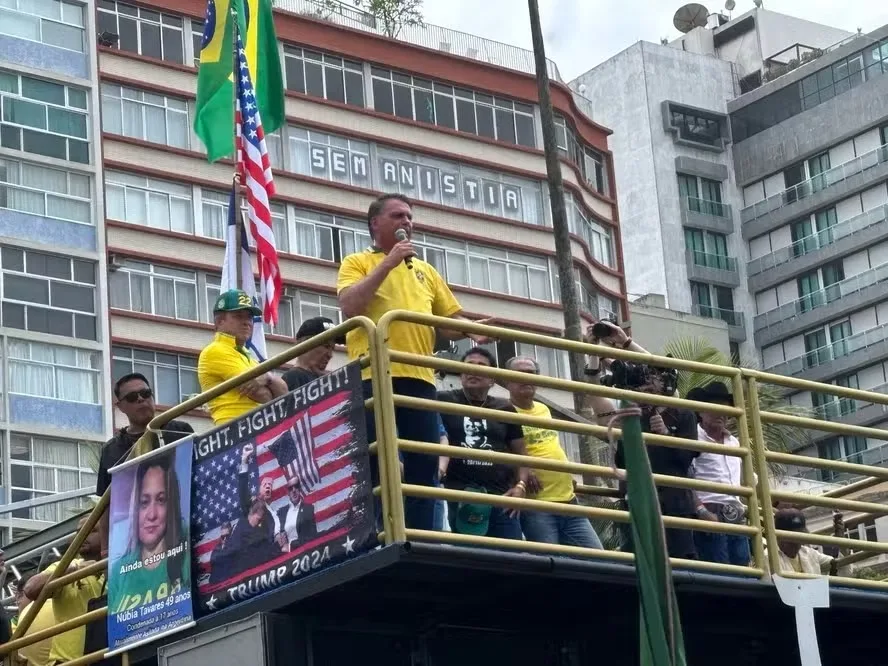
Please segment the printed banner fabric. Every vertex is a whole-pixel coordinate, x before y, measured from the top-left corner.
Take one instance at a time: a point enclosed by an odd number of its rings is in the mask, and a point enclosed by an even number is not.
[[[376,543],[364,408],[359,366],[353,362],[233,421],[195,438],[192,489],[192,559],[195,565],[196,592],[200,609],[212,612],[277,588],[358,553]]]
[[[112,468],[109,547],[108,610],[107,622],[110,653],[126,650],[193,625],[189,528],[193,440],[189,437]]]

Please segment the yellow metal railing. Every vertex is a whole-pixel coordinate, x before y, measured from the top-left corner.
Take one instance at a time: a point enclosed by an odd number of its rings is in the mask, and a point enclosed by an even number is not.
[[[750,536],[752,557],[749,567],[672,558],[673,566],[702,571],[767,579],[769,571],[779,571],[777,539],[829,546],[856,551],[839,559],[839,565],[849,565],[888,551],[888,544],[836,537],[820,532],[808,534],[774,529],[774,502],[854,512],[854,522],[888,514],[887,505],[851,498],[888,481],[888,469],[764,449],[764,424],[776,424],[888,440],[887,431],[760,410],[758,386],[766,383],[888,405],[888,395],[823,384],[751,370],[656,356],[469,322],[393,310],[376,324],[364,317],[353,318],[157,416],[134,448],[134,455],[150,450],[165,424],[233,388],[351,330],[362,328],[369,338],[370,355],[361,364],[372,369],[372,397],[364,403],[375,413],[377,440],[370,448],[377,456],[380,484],[373,492],[381,498],[383,526],[379,539],[386,544],[414,540],[487,547],[633,563],[632,553],[406,528],[404,516],[403,497],[417,497],[456,502],[465,500],[515,510],[528,510],[628,523],[630,512],[613,508],[548,502],[401,483],[398,451],[489,461],[510,466],[565,472],[612,481],[619,474],[611,467],[398,439],[395,426],[395,411],[399,407],[475,416],[607,439],[609,429],[600,425],[537,417],[394,394],[390,368],[392,361],[459,374],[470,368],[472,374],[564,391],[652,405],[720,413],[736,419],[739,448],[647,433],[642,436],[647,444],[731,455],[741,459],[742,483],[736,486],[657,474],[653,477],[658,486],[714,491],[741,497],[748,507],[747,524],[741,526],[665,515],[665,527]],[[389,329],[396,320],[568,351],[717,376],[730,385],[736,405],[716,405],[489,367],[394,351],[389,346]],[[36,642],[106,616],[103,608],[44,631],[25,636],[40,606],[61,586],[105,569],[106,561],[74,573],[65,573],[81,544],[109,504],[107,491],[64,555],[52,577],[17,628],[12,641],[0,647],[0,657]],[[863,479],[819,495],[781,490],[774,487],[769,463],[819,468],[859,475]],[[854,587],[887,589],[887,582],[835,576],[833,582]],[[618,493],[606,485],[577,487],[578,494],[612,498]],[[89,664],[101,659],[105,651],[97,651],[68,664]]]

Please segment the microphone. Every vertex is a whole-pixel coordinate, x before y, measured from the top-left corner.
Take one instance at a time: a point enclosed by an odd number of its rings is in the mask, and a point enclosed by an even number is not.
[[[408,237],[407,232],[403,229],[396,229],[395,236],[396,240],[400,242],[407,241]],[[405,265],[409,270],[413,270],[412,257],[406,257],[404,260]]]

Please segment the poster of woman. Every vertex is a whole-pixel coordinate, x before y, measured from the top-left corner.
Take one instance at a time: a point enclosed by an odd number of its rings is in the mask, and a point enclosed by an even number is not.
[[[108,624],[109,650],[116,651],[127,649],[193,624],[189,530],[191,458],[192,448],[190,438],[139,457],[112,469],[108,597]]]

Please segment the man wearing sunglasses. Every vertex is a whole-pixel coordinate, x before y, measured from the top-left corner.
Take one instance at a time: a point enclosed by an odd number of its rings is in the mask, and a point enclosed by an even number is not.
[[[135,443],[140,438],[155,415],[156,410],[153,392],[146,377],[139,373],[130,373],[119,378],[114,385],[114,392],[117,408],[128,418],[128,425],[124,427],[105,443],[102,449],[97,479],[96,495],[102,496],[111,483],[109,469],[124,461]],[[165,445],[176,441],[194,432],[192,427],[188,422],[172,420],[161,431]],[[108,548],[108,511],[106,510],[99,524],[101,539],[102,557],[106,557]]]

